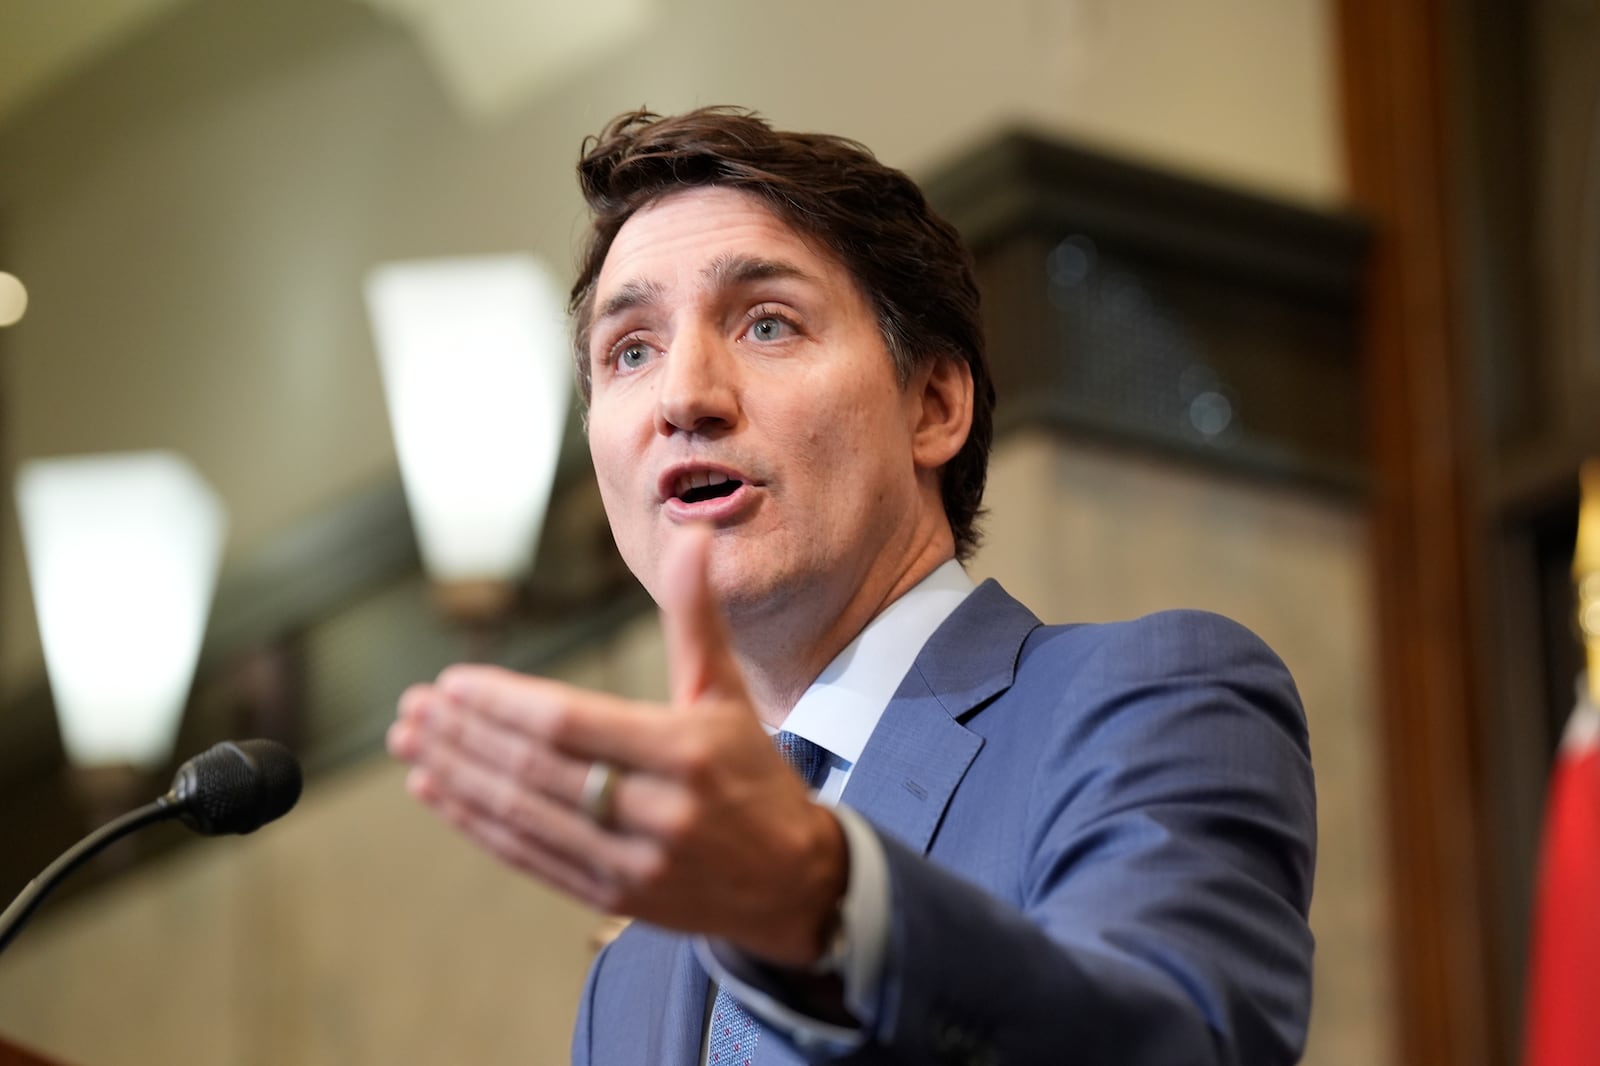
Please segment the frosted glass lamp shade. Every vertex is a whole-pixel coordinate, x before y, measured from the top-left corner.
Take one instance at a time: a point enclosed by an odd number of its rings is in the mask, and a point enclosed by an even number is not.
[[[531,256],[501,256],[392,263],[373,268],[366,281],[366,295],[402,477],[425,568],[436,582],[515,581],[531,568],[557,465],[572,388],[571,349],[563,296],[551,273]]]
[[[23,541],[49,680],[68,757],[80,766],[124,763],[155,770],[169,759],[192,681],[219,569],[228,520],[221,501],[186,460],[166,451],[33,460],[22,463],[15,486]]]

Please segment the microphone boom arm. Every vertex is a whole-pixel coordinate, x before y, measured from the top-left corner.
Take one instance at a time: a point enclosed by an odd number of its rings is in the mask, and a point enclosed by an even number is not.
[[[47,893],[64,878],[117,839],[147,825],[177,817],[201,835],[247,834],[290,811],[298,800],[302,786],[302,770],[289,749],[273,740],[223,741],[180,766],[171,789],[159,799],[115,819],[78,842],[33,880],[0,917],[0,951],[4,950]]]
[[[60,856],[27,885],[0,917],[0,953],[4,950],[50,891],[81,865],[124,836],[147,825],[178,817],[183,810],[168,794],[151,803],[122,815],[93,832]]]

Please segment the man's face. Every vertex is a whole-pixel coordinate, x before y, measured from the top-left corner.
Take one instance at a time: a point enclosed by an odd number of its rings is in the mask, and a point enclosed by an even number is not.
[[[912,451],[923,400],[917,388],[901,389],[870,304],[842,263],[805,240],[749,193],[711,188],[675,192],[634,215],[617,234],[597,279],[589,352],[593,381],[588,438],[603,500],[618,546],[631,569],[659,600],[661,547],[677,525],[701,520],[715,529],[709,570],[713,587],[734,621],[793,604],[797,594],[838,610],[857,590],[895,581],[911,555],[925,550],[929,530],[944,523],[933,472],[920,471]]]

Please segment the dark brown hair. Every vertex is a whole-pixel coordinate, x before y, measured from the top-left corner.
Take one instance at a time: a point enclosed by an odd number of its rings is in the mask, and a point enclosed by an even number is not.
[[[918,187],[902,172],[881,164],[865,146],[842,137],[775,130],[752,111],[718,107],[663,118],[646,110],[622,114],[585,142],[578,170],[582,192],[594,216],[569,307],[574,316],[578,380],[586,402],[592,386],[588,347],[596,281],[615,236],[631,216],[658,199],[685,188],[715,186],[753,193],[797,233],[817,241],[845,265],[876,311],[880,329],[902,385],[916,367],[940,358],[959,359],[970,368],[974,386],[973,420],[967,441],[941,472],[942,500],[961,560],[973,552],[993,430],[994,387],[987,366],[972,256],[953,227],[935,214]]]

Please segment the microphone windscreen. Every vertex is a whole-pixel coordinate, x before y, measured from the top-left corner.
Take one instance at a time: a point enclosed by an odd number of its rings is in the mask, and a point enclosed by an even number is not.
[[[247,834],[290,811],[297,801],[302,787],[301,769],[293,754],[284,746],[272,740],[257,739],[240,741],[224,741],[181,765],[173,782],[172,797],[179,804],[181,820],[202,835]]]

